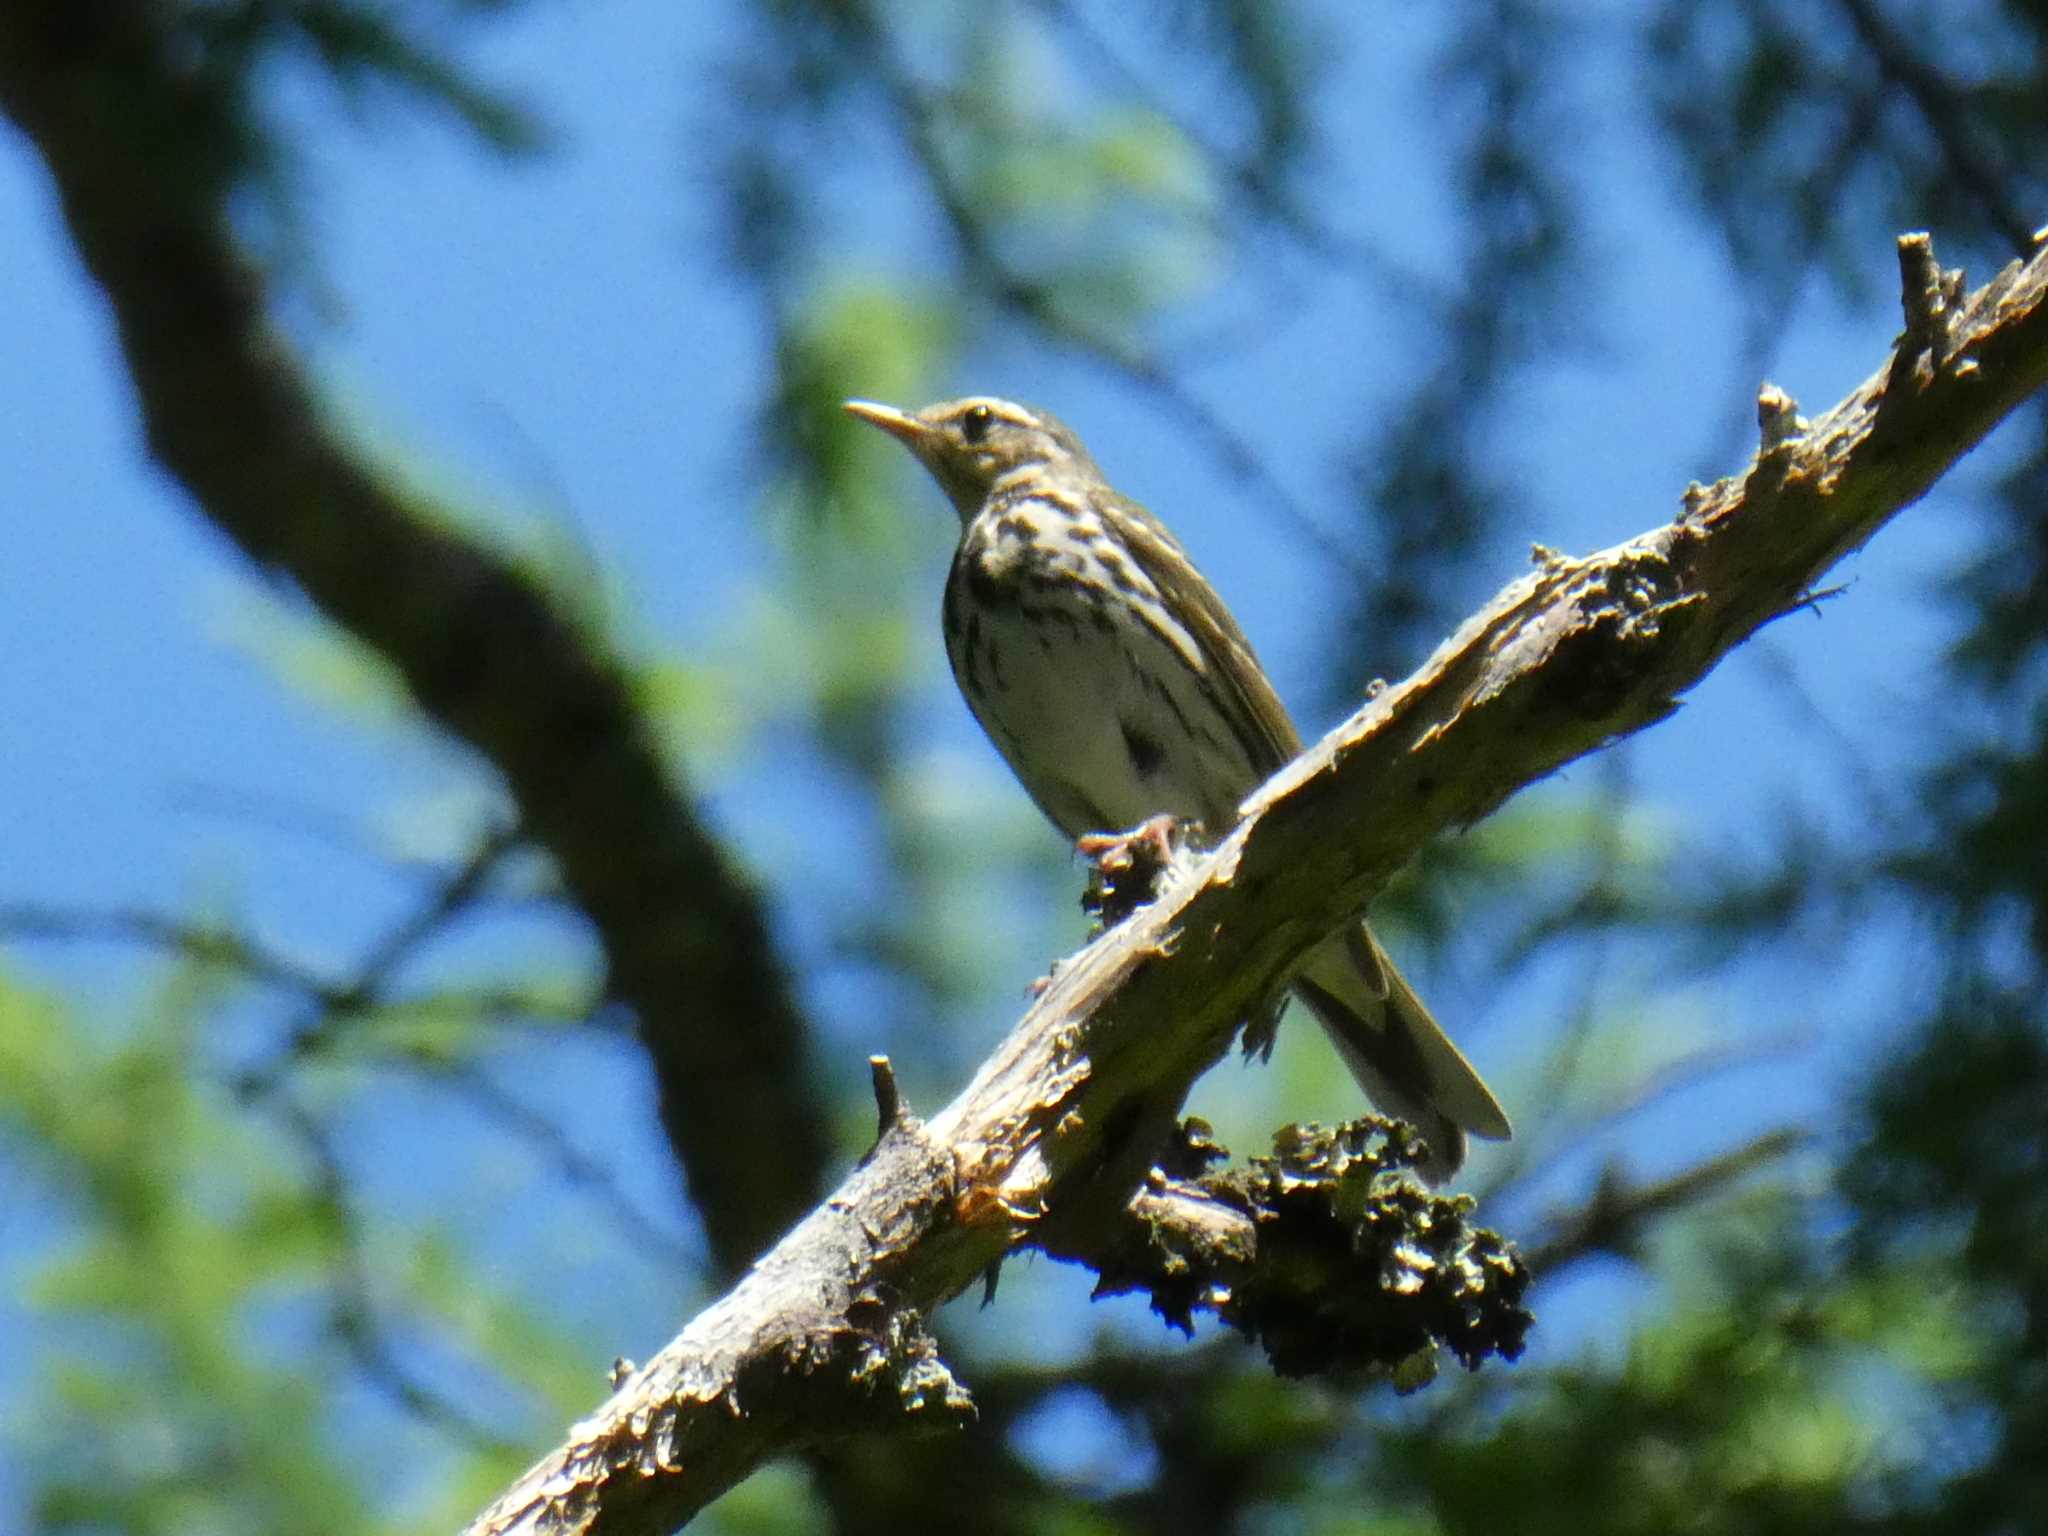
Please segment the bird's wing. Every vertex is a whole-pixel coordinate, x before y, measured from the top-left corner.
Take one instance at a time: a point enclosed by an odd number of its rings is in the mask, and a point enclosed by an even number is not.
[[[1104,499],[1128,548],[1200,648],[1219,698],[1233,717],[1257,771],[1270,776],[1299,753],[1301,740],[1239,624],[1166,527],[1142,506],[1115,493]]]

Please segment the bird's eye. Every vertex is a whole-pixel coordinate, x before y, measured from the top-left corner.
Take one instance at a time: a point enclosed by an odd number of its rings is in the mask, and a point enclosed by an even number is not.
[[[969,445],[978,445],[986,438],[995,421],[995,414],[989,406],[977,405],[968,410],[962,417],[962,433]]]

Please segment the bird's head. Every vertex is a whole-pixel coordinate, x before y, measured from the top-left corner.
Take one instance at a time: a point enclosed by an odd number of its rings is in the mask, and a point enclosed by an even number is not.
[[[1050,414],[995,397],[977,396],[932,405],[913,413],[868,401],[847,401],[844,408],[851,415],[875,425],[904,443],[946,492],[964,524],[975,516],[999,481],[1032,470],[1099,481],[1101,475],[1074,433]]]

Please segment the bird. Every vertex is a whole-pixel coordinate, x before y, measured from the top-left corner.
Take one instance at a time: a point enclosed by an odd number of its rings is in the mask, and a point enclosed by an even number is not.
[[[1232,829],[1244,798],[1301,751],[1300,737],[1240,626],[1164,523],[1111,485],[1075,432],[1047,412],[993,396],[971,396],[909,411],[867,400],[847,400],[844,410],[903,444],[944,491],[961,529],[942,604],[944,642],[954,676],[967,705],[1039,809],[1071,841],[1132,828],[1161,815],[1196,823],[1218,838]],[[1359,918],[1316,947],[1290,983],[1371,1101],[1419,1130],[1428,1151],[1416,1170],[1431,1184],[1442,1184],[1463,1166],[1467,1136],[1505,1141],[1513,1132],[1501,1105]]]

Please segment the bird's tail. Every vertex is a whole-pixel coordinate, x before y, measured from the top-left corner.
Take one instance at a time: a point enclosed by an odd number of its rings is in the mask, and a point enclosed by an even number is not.
[[[1451,1178],[1463,1164],[1467,1134],[1488,1140],[1507,1140],[1512,1134],[1511,1124],[1496,1098],[1392,963],[1366,925],[1360,922],[1320,946],[1294,980],[1295,990],[1320,1023],[1357,1081],[1379,1109],[1414,1123],[1429,1146],[1429,1158],[1418,1171],[1433,1185]]]

